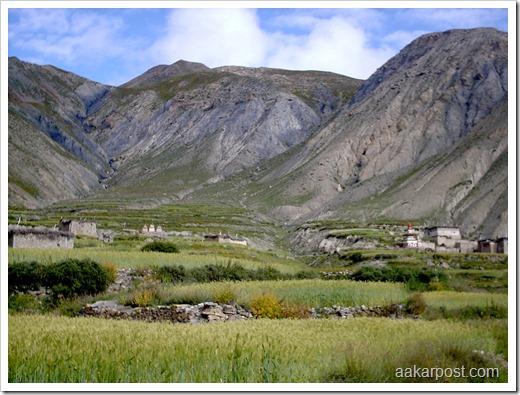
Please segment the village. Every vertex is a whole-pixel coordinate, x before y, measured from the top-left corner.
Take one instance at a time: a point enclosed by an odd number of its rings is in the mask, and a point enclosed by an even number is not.
[[[419,251],[472,253],[470,252],[508,254],[508,238],[504,236],[492,238],[480,238],[476,241],[463,239],[459,228],[451,226],[425,226],[420,230],[414,228],[410,222],[402,233],[402,240],[396,243],[394,248],[411,249]],[[52,228],[41,227],[30,227],[18,225],[8,225],[8,246],[14,248],[74,248],[74,241],[77,235],[86,236],[99,239],[105,242],[113,242],[114,232],[98,229],[94,221],[61,219],[59,224]],[[186,237],[193,237],[192,232],[165,231],[161,225],[144,224],[139,234],[144,236],[164,238],[175,236]],[[203,234],[202,239],[207,242],[240,244],[246,246],[250,243],[245,237],[233,236],[219,232],[219,234]]]

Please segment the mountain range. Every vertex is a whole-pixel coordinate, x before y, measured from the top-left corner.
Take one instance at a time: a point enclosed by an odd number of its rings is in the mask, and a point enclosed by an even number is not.
[[[333,73],[230,66],[214,68],[182,60],[170,65],[159,65],[119,87],[103,85],[52,66],[40,66],[9,57],[8,173],[9,205],[37,208],[68,200],[117,199],[123,203],[153,206],[176,202],[206,202],[240,206],[283,225],[321,219],[341,219],[354,222],[385,221],[414,221],[427,224],[459,225],[467,237],[507,235],[508,191],[508,34],[488,27],[427,34],[413,41],[364,81]]]

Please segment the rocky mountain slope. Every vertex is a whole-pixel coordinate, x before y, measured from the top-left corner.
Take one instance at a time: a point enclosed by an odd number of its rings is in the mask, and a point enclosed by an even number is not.
[[[407,220],[461,225],[465,234],[507,235],[507,117],[508,89],[507,34],[493,29],[472,29],[430,34],[417,38],[364,82],[328,72],[307,72],[231,66],[210,69],[201,64],[181,61],[169,66],[159,65],[120,87],[103,86],[49,66],[33,65],[9,58],[9,205],[37,206],[83,196],[152,200],[155,205],[180,200],[218,201],[247,207],[278,221],[298,223],[318,218],[340,218],[355,221],[385,220]],[[38,169],[38,177],[30,176]]]
[[[92,112],[96,111],[110,92],[110,88],[93,82],[51,66],[39,66],[21,61],[16,58],[9,58],[8,79],[9,83],[8,144],[9,204],[32,207],[44,205],[56,201],[90,195],[100,188],[99,180],[103,178],[109,168],[106,155],[102,147],[83,132],[83,121]]]
[[[361,85],[362,81],[326,72],[296,72],[280,70],[265,70],[246,72],[244,68],[210,69],[200,64],[181,61],[169,66],[157,66],[119,88],[102,86],[48,66],[42,67],[26,63],[14,58],[10,60],[10,113],[32,124],[39,130],[83,163],[85,176],[79,178],[91,179],[96,173],[102,185],[97,186],[98,192],[104,188],[113,196],[140,197],[144,195],[175,200],[208,183],[212,183],[267,158],[271,158],[304,141],[340,109]],[[26,176],[15,194],[14,186],[9,198],[11,204],[48,204],[64,198],[92,194],[96,188],[92,182],[84,189],[72,184],[63,196],[55,195],[55,199],[40,191],[61,190],[52,179],[61,176],[61,169],[52,176],[28,180]],[[13,162],[9,164],[13,177],[19,174],[23,161],[13,145]],[[52,153],[41,155],[42,161],[36,167],[44,168]],[[14,128],[12,138],[22,137],[24,128]],[[28,199],[31,194],[39,198]],[[23,189],[28,183],[33,187]]]
[[[336,117],[289,157],[277,168],[264,174],[257,182],[271,186],[255,194],[251,201],[269,202],[273,195],[283,196],[282,201],[297,203],[271,207],[276,216],[289,220],[339,217],[355,221],[389,218],[413,219],[428,223],[460,224],[465,234],[507,234],[507,114],[508,92],[507,34],[491,29],[474,29],[431,34],[418,38],[383,66],[367,80],[348,105],[343,107]]]

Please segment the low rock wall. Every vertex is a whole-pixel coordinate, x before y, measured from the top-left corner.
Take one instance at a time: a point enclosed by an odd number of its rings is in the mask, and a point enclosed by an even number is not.
[[[104,318],[141,320],[149,322],[160,321],[169,321],[173,323],[189,323],[214,322],[235,321],[253,318],[252,314],[239,306],[233,305],[221,305],[211,302],[207,302],[194,305],[183,304],[179,305],[148,307],[138,307],[134,308],[121,305],[113,301],[100,301],[93,304],[89,304],[82,308],[79,314],[81,316],[92,316]]]
[[[220,322],[253,319],[254,317],[252,313],[237,305],[218,304],[213,302],[207,302],[194,305],[181,304],[168,306],[146,307],[138,307],[134,308],[121,305],[114,301],[100,301],[83,307],[78,315],[114,319],[127,319],[151,322],[160,321],[169,321],[173,323],[187,323]],[[358,317],[379,317],[402,318],[406,316],[404,306],[396,304],[386,307],[368,307],[364,306],[344,307],[337,306],[317,308],[311,308],[308,315],[309,318],[333,318],[344,319]]]

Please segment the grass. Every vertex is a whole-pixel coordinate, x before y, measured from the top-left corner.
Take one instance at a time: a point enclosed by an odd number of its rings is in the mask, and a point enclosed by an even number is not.
[[[42,311],[34,298],[21,297],[9,312],[8,380],[12,383],[48,382],[90,383],[103,382],[191,382],[195,383],[238,382],[400,382],[413,380],[396,377],[396,368],[415,365],[454,367],[458,366],[497,367],[501,376],[487,381],[507,382],[507,369],[504,364],[507,354],[507,256],[496,254],[436,254],[406,250],[383,250],[353,250],[333,257],[335,270],[354,269],[370,260],[383,260],[388,267],[425,268],[429,264],[448,263],[452,269],[436,269],[450,277],[436,292],[422,293],[427,304],[423,320],[394,320],[383,318],[360,318],[345,320],[310,319],[300,320],[257,320],[210,325],[181,325],[64,317],[75,313],[79,307],[96,300],[114,298],[121,302],[139,296],[136,290],[69,300],[46,314],[27,316],[14,311]],[[8,249],[9,263],[34,260],[43,263],[57,262],[66,259],[88,259],[117,268],[145,269],[179,264],[190,270],[210,265],[238,265],[251,270],[273,268],[285,274],[295,274],[303,270],[323,270],[306,266],[309,257],[299,258],[284,250],[262,250],[249,246],[203,242],[200,237],[172,237],[165,239],[178,247],[178,254],[139,251],[150,239],[146,236],[130,233],[118,237],[110,244],[86,237],[78,238],[72,250]],[[303,280],[223,282],[176,285],[145,280],[140,287],[151,293],[147,304],[194,303],[224,299],[248,308],[254,298],[264,294],[273,295],[289,306],[310,307],[367,305],[382,306],[405,302],[411,294],[404,284],[309,279]],[[168,205],[151,209],[123,208],[116,201],[106,200],[93,205],[89,202],[54,208],[50,213],[11,207],[8,222],[17,222],[20,217],[24,225],[55,225],[61,216],[95,219],[99,227],[117,230],[134,227],[139,230],[144,223],[160,225],[166,230],[191,230],[194,234],[222,230],[226,232],[259,239],[282,240],[287,231],[253,219],[248,211],[239,208],[204,204]],[[386,234],[387,228],[373,230],[370,224],[360,230],[343,221],[324,221],[311,224],[315,228],[330,227],[340,236],[362,233],[363,237]],[[355,252],[361,255],[359,262],[353,262]]]
[[[350,236],[355,236],[360,237],[362,236],[378,238],[379,237],[385,237],[390,236],[389,232],[377,229],[361,228],[354,228],[350,229],[338,229],[329,231],[329,236],[338,238]]]
[[[43,226],[52,227],[59,224],[60,218],[64,217],[70,219],[83,219],[96,222],[98,229],[110,229],[117,232],[140,232],[145,224],[161,225],[164,231],[187,231],[200,236],[210,233],[220,233],[242,236],[261,241],[268,241],[275,244],[281,241],[287,235],[284,230],[269,223],[257,220],[253,213],[237,205],[222,204],[217,202],[213,204],[198,203],[184,203],[159,205],[153,200],[149,201],[143,200],[138,204],[133,200],[122,197],[117,199],[92,199],[81,201],[61,203],[44,210],[30,210],[17,207],[9,207],[8,224],[16,224],[20,219],[20,225],[27,226]]]
[[[114,265],[118,268],[141,268],[158,267],[168,265],[182,265],[188,269],[204,266],[208,264],[223,265],[236,263],[250,269],[256,269],[268,266],[273,267],[283,273],[295,273],[303,269],[303,265],[283,257],[279,258],[267,253],[264,260],[261,256],[236,256],[233,249],[226,250],[224,246],[220,254],[206,251],[190,251],[182,250],[177,254],[166,254],[158,252],[142,252],[138,250],[122,251],[109,249],[85,248],[67,250],[63,249],[48,250],[44,249],[9,249],[9,262],[31,261],[35,260],[44,263],[56,262],[66,259],[84,259],[89,258],[100,263],[109,263]]]
[[[503,354],[508,345],[502,341],[507,327],[505,320],[470,322],[376,319],[364,318],[349,320],[269,320],[265,319],[209,325],[179,325],[62,317],[10,315],[8,323],[9,334],[8,355],[8,382],[13,383],[228,383],[283,382],[298,383],[343,381],[356,382],[398,382],[403,380],[396,377],[396,369],[413,365],[453,367],[452,363],[468,361],[475,365],[499,368],[500,377],[490,381],[507,381],[507,371],[497,358],[489,358],[482,362],[473,360],[473,350],[480,350],[491,356]]]
[[[324,280],[313,279],[309,280],[259,281],[237,282],[227,282],[183,285],[177,286],[164,286],[160,288],[161,299],[167,304],[184,303],[197,303],[215,299],[215,295],[218,295],[224,291],[232,292],[235,303],[248,307],[252,298],[265,293],[273,294],[279,297],[285,302],[296,305],[312,307],[339,306],[384,306],[402,302],[406,299],[408,293],[403,285],[388,283],[362,283],[340,280]]]
[[[470,306],[475,306],[482,307],[494,304],[507,308],[508,304],[508,294],[486,294],[471,292],[435,291],[437,292],[429,292],[423,293],[425,299],[428,306],[438,308],[443,307],[447,309],[457,309]]]

